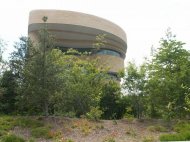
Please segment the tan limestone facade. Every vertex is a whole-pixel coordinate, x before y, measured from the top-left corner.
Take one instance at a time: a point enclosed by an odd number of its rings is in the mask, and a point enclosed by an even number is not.
[[[42,17],[46,16],[48,17],[47,24],[48,31],[55,36],[56,43],[58,47],[60,47],[63,51],[68,49],[73,48],[80,51],[90,51],[93,49],[93,45],[96,41],[96,36],[100,34],[106,34],[105,38],[106,42],[104,46],[99,49],[95,54],[99,59],[101,64],[107,66],[110,72],[115,74],[124,68],[124,61],[127,49],[127,44],[126,35],[124,31],[120,27],[113,23],[109,21],[99,17],[82,13],[69,11],[59,10],[35,10],[30,12],[29,19],[28,32],[29,36],[32,40],[37,41],[38,37],[38,31],[43,28],[43,24]]]

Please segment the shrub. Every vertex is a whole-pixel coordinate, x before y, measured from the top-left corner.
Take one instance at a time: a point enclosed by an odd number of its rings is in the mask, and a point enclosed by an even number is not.
[[[185,141],[190,140],[190,131],[185,131],[180,133],[174,134],[164,134],[160,136],[160,140],[163,141]]]
[[[186,131],[190,131],[190,123],[186,122],[179,122],[174,126],[174,130],[177,132],[180,132],[186,130]]]
[[[0,128],[0,137],[6,135],[7,132],[5,130],[1,130]]]
[[[174,130],[178,133],[174,134],[165,134],[160,136],[160,140],[163,141],[183,141],[190,140],[190,124],[188,122],[182,121],[180,122],[179,122],[174,126]]]
[[[73,142],[75,141],[71,139],[67,139],[66,142]]]
[[[167,130],[165,127],[158,125],[154,126],[149,126],[147,129],[152,132],[166,132]]]
[[[115,119],[111,122],[113,122],[113,125],[117,125],[117,121]]]
[[[107,137],[102,141],[105,142],[116,142],[114,138],[112,137]]]
[[[148,137],[144,137],[143,142],[154,142],[155,141],[154,137],[150,136],[146,136]]]
[[[133,129],[129,127],[129,128],[126,129],[126,133],[127,135],[131,135],[132,137],[136,137],[137,135],[134,129]]]
[[[50,129],[46,127],[37,127],[39,128],[35,128],[31,130],[31,132],[32,136],[36,138],[41,138],[39,137],[44,138],[48,139],[53,137],[50,135]]]
[[[1,141],[2,142],[25,142],[25,140],[24,139],[13,134],[9,134],[9,135],[4,136]]]
[[[164,134],[160,136],[160,141],[177,141],[184,140],[182,136],[181,138],[181,135],[175,134]]]
[[[4,131],[8,131],[14,127],[14,119],[8,116],[1,116],[0,119],[0,130]]]
[[[30,138],[27,142],[35,142],[34,138]]]
[[[93,123],[91,123],[86,119],[82,119],[75,121],[71,127],[72,128],[74,129],[75,128],[79,129],[84,135],[88,135],[92,130],[93,127],[95,127],[91,124]]]
[[[100,109],[99,107],[91,107],[90,112],[89,111],[86,115],[88,119],[98,121],[101,117],[101,116],[103,113]]]
[[[101,125],[96,125],[96,128],[99,129],[104,129],[104,127],[101,123]]]

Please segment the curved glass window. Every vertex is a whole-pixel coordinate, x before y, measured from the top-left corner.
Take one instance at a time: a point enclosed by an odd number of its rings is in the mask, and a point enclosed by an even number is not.
[[[120,53],[117,52],[112,50],[103,49],[103,50],[96,51],[98,52],[95,54],[102,55],[110,55],[114,56],[121,57]]]
[[[110,55],[119,57],[124,58],[125,58],[122,54],[116,51],[107,49],[101,49],[97,50],[93,48],[72,48],[78,51],[83,53],[84,52],[91,52],[92,54],[103,55]],[[58,49],[60,49],[64,52],[65,52],[71,47],[61,47]]]

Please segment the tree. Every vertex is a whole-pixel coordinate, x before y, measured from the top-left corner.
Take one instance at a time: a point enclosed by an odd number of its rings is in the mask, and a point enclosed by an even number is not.
[[[13,113],[15,110],[15,99],[17,95],[16,90],[17,89],[15,89],[17,85],[15,80],[14,75],[11,71],[5,71],[3,74],[1,81],[1,87],[4,88],[3,95],[1,96],[0,109],[1,112],[7,114]]]
[[[2,52],[3,54],[2,48],[3,44],[2,46],[2,41],[0,39],[0,64],[2,61]]]
[[[24,104],[20,103],[24,106],[28,106],[26,111],[31,111],[31,113],[42,113],[47,116],[51,110],[50,111],[51,101],[51,95],[54,95],[61,85],[61,83],[59,83],[59,79],[58,75],[60,71],[61,72],[59,63],[62,63],[61,59],[62,53],[60,50],[55,49],[54,41],[53,37],[47,30],[46,23],[44,23],[44,29],[42,29],[39,33],[39,42],[34,44],[30,47],[29,48],[29,53],[28,51],[29,58],[27,58],[23,73],[24,79],[21,85],[21,91],[20,102],[26,103],[28,104]],[[48,21],[47,20],[47,17],[43,18],[44,22]],[[21,101],[24,99],[26,101]]]
[[[103,86],[102,91],[102,96],[100,102],[100,108],[103,112],[102,118],[107,119],[118,119],[122,118],[125,113],[126,107],[126,103],[128,102],[122,101],[126,99],[122,96],[120,85],[119,86],[118,82],[111,80],[110,80]]]
[[[125,90],[126,88],[127,94],[131,99],[131,105],[133,109],[135,117],[140,118],[142,117],[142,115],[144,107],[143,103],[145,95],[144,87],[146,82],[146,67],[145,65],[141,65],[139,68],[134,64],[136,63],[129,62],[127,68],[126,67],[126,72],[124,77],[124,81],[123,86]]]
[[[5,45],[5,42],[4,44],[3,40],[0,39],[0,100],[3,95],[5,90],[6,89],[2,87],[2,81],[1,78],[2,80],[2,76],[4,69],[5,61],[3,59],[3,49]]]
[[[14,46],[15,50],[15,51],[12,52],[11,55],[9,63],[9,66],[13,73],[16,79],[19,84],[22,83],[23,79],[23,74],[24,68],[27,62],[28,59],[29,61],[29,49],[33,50],[32,49],[32,41],[27,37],[20,37],[19,42],[16,42]]]
[[[160,46],[154,55],[152,60],[149,65],[149,74],[147,88],[147,95],[148,93],[150,97],[149,99],[152,112],[156,112],[165,115],[170,118],[173,117],[184,117],[187,113],[184,109],[186,105],[185,103],[186,91],[188,90],[181,86],[187,86],[189,89],[190,83],[190,62],[189,58],[190,56],[190,52],[184,49],[183,47],[184,43],[175,39],[177,38],[172,34],[170,30],[168,30],[166,34],[166,38],[162,38],[160,41]]]
[[[78,118],[82,115],[84,115],[88,112],[89,112],[91,107],[97,107],[99,104],[100,99],[101,95],[102,87],[105,82],[105,78],[107,77],[106,72],[105,70],[98,68],[96,60],[88,59],[88,55],[84,55],[80,52],[80,56],[75,56],[76,52],[72,48],[72,52],[68,51],[63,57],[62,62],[63,60],[62,68],[63,68],[62,72],[60,76],[63,80],[63,84],[62,91],[54,97],[55,101],[56,112],[60,114],[69,113],[74,113]],[[70,54],[73,53],[74,55]],[[78,52],[77,55],[79,54]]]

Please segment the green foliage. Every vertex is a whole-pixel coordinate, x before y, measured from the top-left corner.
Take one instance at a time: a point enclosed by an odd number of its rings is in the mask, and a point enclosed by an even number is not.
[[[54,98],[53,98],[56,103],[55,104],[55,110],[58,114],[66,112],[74,112],[78,118],[79,117],[85,114],[90,111],[90,107],[95,107],[97,106],[99,102],[101,97],[102,87],[105,81],[105,77],[107,76],[105,71],[97,67],[97,62],[92,60],[88,61],[88,56],[84,55],[79,56],[81,57],[70,55],[65,55],[67,56],[63,56],[62,60],[63,62],[62,66],[63,68],[62,72],[63,71],[60,75],[60,76],[63,80],[64,88],[63,86],[61,92],[56,94]]]
[[[190,56],[190,52],[183,48],[184,43],[175,39],[177,38],[172,34],[170,30],[168,30],[165,38],[160,39],[160,47],[152,55],[151,59],[146,61],[146,63],[138,67],[133,63],[129,62],[126,70],[126,74],[124,78],[124,84],[123,86],[126,91],[130,97],[130,101],[132,109],[132,113],[139,119],[142,115],[154,118],[158,118],[160,117],[168,120],[175,117],[178,118],[182,118],[189,115],[189,101],[190,75],[190,62],[189,58]]]
[[[147,129],[152,132],[167,132],[167,129],[164,127],[160,125],[157,125],[153,126],[149,126]]]
[[[0,137],[1,137],[7,134],[7,131],[3,130],[2,129],[1,127],[0,132]]]
[[[100,34],[96,36],[96,41],[97,42],[93,43],[93,46],[96,52],[98,50],[101,48],[105,47],[106,42],[107,44],[106,38],[106,34]]]
[[[116,142],[114,138],[110,136],[111,137],[107,137],[102,141],[105,142]]]
[[[104,127],[101,123],[100,125],[96,125],[96,128],[99,129],[104,129]]]
[[[1,82],[1,87],[5,89],[3,92],[3,94],[1,98],[0,107],[1,114],[2,113],[9,114],[15,111],[15,107],[16,97],[17,95],[16,90],[17,84],[13,74],[12,71],[5,71],[2,77]]]
[[[31,135],[36,138],[45,138],[48,139],[53,137],[50,135],[50,128],[46,127],[36,127],[38,128],[33,128],[31,131]]]
[[[177,132],[190,131],[190,123],[185,121],[181,121],[179,122],[174,126],[174,130]]]
[[[4,53],[5,47],[6,46],[6,43],[2,39],[0,39],[0,78],[5,69],[6,70],[5,64],[6,65],[6,61],[3,59],[3,53]],[[0,95],[1,95],[1,92],[0,92]],[[1,89],[1,88],[0,88]],[[1,90],[0,91],[1,91]]]
[[[35,139],[34,138],[30,138],[27,142],[35,142]]]
[[[184,107],[187,112],[190,112],[190,88],[189,88],[186,86],[182,86],[182,89],[183,87],[186,91],[186,94],[185,99],[186,107]]]
[[[103,112],[102,118],[103,117],[105,119],[117,119],[122,118],[125,113],[126,103],[124,100],[125,100],[125,97],[122,96],[119,84],[117,82],[113,81],[109,81],[103,86],[102,91],[102,97],[100,101],[100,108]]]
[[[147,66],[143,65],[139,67],[136,66],[135,63],[129,62],[127,68],[126,67],[126,72],[124,78],[123,88],[126,89],[130,99],[130,105],[132,109],[134,116],[141,119],[144,107],[145,97],[142,95],[145,95],[144,87],[146,82],[146,77],[145,79],[146,71],[146,67]]]
[[[178,133],[174,134],[164,134],[160,136],[160,140],[163,141],[185,141],[190,140],[190,123],[186,122],[179,122],[174,126],[174,130]]]
[[[15,121],[12,117],[8,116],[0,116],[0,127],[1,125],[0,130],[2,133],[7,132],[12,129],[15,125]]]
[[[71,139],[67,139],[66,142],[73,142],[75,141]]]
[[[29,56],[27,61],[24,67],[23,73],[24,79],[21,85],[21,95],[19,99],[20,99],[20,106],[25,106],[24,108],[20,108],[27,111],[27,113],[36,114],[41,114],[48,115],[51,113],[53,104],[51,100],[51,96],[52,96],[62,87],[62,83],[60,83],[61,78],[60,80],[59,73],[62,71],[60,67],[62,65],[58,63],[60,63],[62,58],[61,59],[62,52],[59,50],[55,49],[55,48],[52,35],[47,31],[46,27],[40,31],[39,36],[39,43],[37,44],[33,44],[29,49]]]
[[[2,50],[3,47],[2,40],[0,38],[0,64],[2,61],[3,48]]]
[[[128,135],[133,136],[131,137],[136,137],[137,135],[136,131],[132,128],[130,127],[128,128],[127,128],[125,133]]]
[[[71,127],[71,128],[75,129],[75,128],[80,130],[82,133],[82,134],[86,136],[90,134],[93,128],[94,128],[93,123],[89,123],[91,122],[86,119],[80,119],[76,121],[75,121]]]
[[[182,118],[189,113],[185,110],[186,105],[185,100],[187,93],[188,90],[182,86],[186,86],[188,89],[190,85],[190,67],[189,69],[190,62],[189,58],[190,56],[190,52],[184,49],[183,47],[184,43],[180,41],[177,41],[175,36],[173,35],[172,35],[171,31],[167,31],[166,36],[166,38],[162,38],[160,41],[160,47],[154,54],[152,59],[149,64],[148,77],[149,78],[146,87],[146,92],[149,96],[148,101],[150,103],[149,108],[150,106],[150,115],[153,116],[156,114],[161,114],[162,118],[164,116],[165,118],[170,119],[174,117],[178,117]]]
[[[44,126],[44,124],[38,120],[33,119],[29,118],[25,117],[27,118],[23,117],[19,117],[21,118],[17,118],[15,124],[17,126],[19,126],[25,128],[35,128]]]
[[[146,136],[146,138],[145,136],[142,142],[155,142],[155,141],[154,137],[150,136]]]
[[[160,141],[185,141],[190,140],[190,132],[188,131],[184,131],[186,132],[175,134],[164,134],[160,136]]]
[[[7,72],[10,72],[12,75],[12,81],[14,81],[14,85],[10,86],[10,88],[5,89],[10,92],[10,91],[14,92],[13,91],[15,92],[11,94],[13,95],[11,96],[15,97],[14,104],[16,109],[17,114],[20,110],[19,111],[19,106],[21,106],[23,108],[26,108],[26,104],[25,107],[22,105],[25,103],[22,103],[27,101],[21,101],[18,99],[23,97],[22,95],[23,91],[21,87],[23,86],[24,80],[24,72],[25,66],[29,57],[29,48],[31,51],[33,50],[31,40],[26,37],[21,37],[19,40],[19,42],[16,42],[14,46],[15,47],[15,51],[12,52],[10,58],[9,65],[10,71]],[[16,92],[17,96],[16,97],[14,95]],[[22,112],[25,110],[21,110]],[[11,110],[14,111],[14,109]]]
[[[101,117],[101,116],[103,113],[100,109],[99,107],[91,107],[90,109],[90,113],[89,111],[86,115],[88,119],[98,121]]]
[[[13,134],[8,134],[10,135],[3,136],[1,140],[1,142],[25,142],[25,140],[24,139]]]

